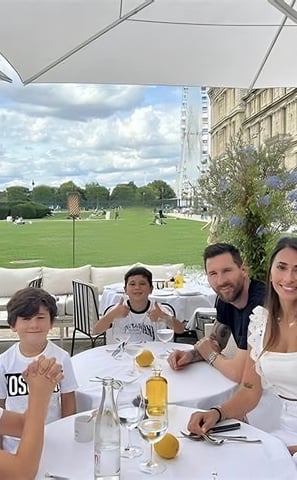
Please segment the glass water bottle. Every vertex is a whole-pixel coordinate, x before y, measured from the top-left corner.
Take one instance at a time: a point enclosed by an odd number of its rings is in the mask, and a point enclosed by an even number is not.
[[[120,476],[120,421],[117,412],[114,396],[114,389],[119,387],[118,383],[113,378],[107,377],[102,379],[102,397],[101,402],[95,422],[94,439],[94,480],[119,480]]]

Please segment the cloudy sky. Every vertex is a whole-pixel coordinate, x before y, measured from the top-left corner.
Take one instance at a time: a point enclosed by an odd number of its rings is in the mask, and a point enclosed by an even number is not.
[[[176,173],[181,154],[180,125],[182,88],[166,87],[75,85],[31,85],[24,87],[10,66],[0,57],[0,69],[13,79],[13,84],[0,81],[0,191],[12,185],[21,185],[31,188],[33,179],[36,186],[43,184],[57,186],[64,182],[71,180],[83,188],[86,183],[97,182],[109,188],[121,183],[133,181],[139,186],[156,179],[162,179],[175,188]]]

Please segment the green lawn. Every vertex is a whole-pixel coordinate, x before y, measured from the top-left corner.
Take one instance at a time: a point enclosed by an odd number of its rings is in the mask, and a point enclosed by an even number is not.
[[[120,213],[120,219],[107,221],[103,219],[86,220],[87,214],[82,214],[82,219],[75,222],[75,266],[90,264],[97,266],[110,266],[130,264],[140,261],[146,263],[154,264],[183,262],[187,265],[202,265],[202,253],[206,245],[207,230],[201,231],[201,222],[181,219],[167,218],[165,226],[152,225],[153,214],[150,210],[138,209],[122,209]],[[25,225],[17,225],[0,221],[0,267],[20,267],[44,265],[54,267],[72,267],[73,224],[72,220],[66,218],[67,214],[63,213],[47,219],[27,221]]]

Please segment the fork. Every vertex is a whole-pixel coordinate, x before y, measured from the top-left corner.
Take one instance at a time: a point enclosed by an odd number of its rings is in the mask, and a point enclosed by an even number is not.
[[[239,438],[228,436],[221,436],[219,435],[215,437],[211,435],[207,434],[201,434],[202,438],[209,443],[210,443],[214,445],[219,446],[223,444],[227,441],[231,441],[256,444],[257,443],[262,443],[262,439],[252,439],[252,440],[245,438]]]
[[[123,341],[125,342],[121,342],[115,349],[112,353],[111,352],[112,357],[117,358],[117,356],[119,356],[124,350],[125,346],[127,342]]]
[[[213,435],[205,434],[197,435],[181,431],[181,434],[185,437],[195,441],[200,441],[203,439],[209,443],[213,444],[214,445],[221,445],[226,441],[235,441],[247,443],[261,443],[261,440],[250,440],[245,436],[241,436]]]

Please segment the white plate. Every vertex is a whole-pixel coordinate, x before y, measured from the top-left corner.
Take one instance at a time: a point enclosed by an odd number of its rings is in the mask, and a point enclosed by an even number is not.
[[[180,289],[176,289],[176,293],[181,296],[195,296],[200,294],[201,293],[197,290],[190,290],[182,288]]]
[[[154,289],[153,292],[153,296],[163,297],[164,296],[169,296],[174,295],[175,291],[175,289],[168,288],[164,288],[162,289]]]

